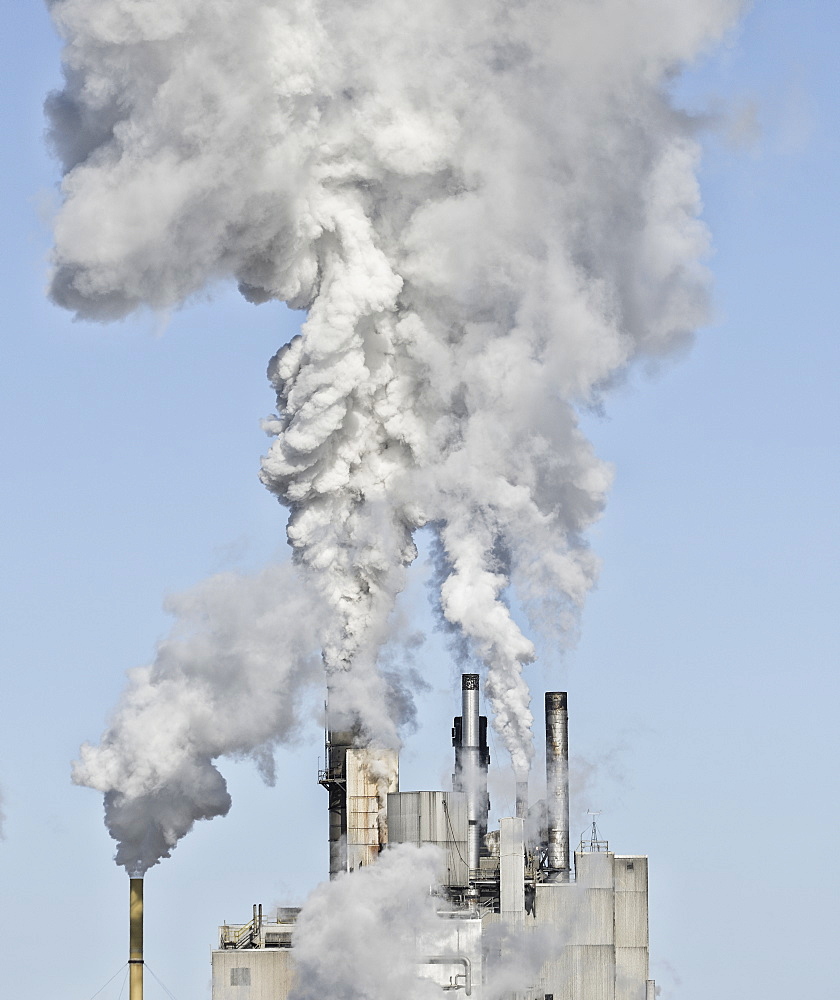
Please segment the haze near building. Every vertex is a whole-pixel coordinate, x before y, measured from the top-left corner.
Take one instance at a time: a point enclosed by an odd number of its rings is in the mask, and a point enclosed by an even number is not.
[[[265,425],[275,440],[263,463],[263,481],[291,511],[288,532],[300,578],[320,594],[305,642],[289,647],[291,674],[317,646],[324,650],[333,710],[359,722],[368,739],[389,747],[400,740],[396,692],[376,664],[390,613],[415,553],[413,533],[432,524],[440,541],[440,612],[486,669],[493,722],[521,776],[533,757],[529,695],[520,673],[535,651],[510,614],[504,592],[513,583],[534,627],[550,619],[566,632],[595,578],[597,564],[582,535],[600,514],[611,477],[577,427],[576,407],[592,405],[627,365],[683,345],[706,314],[704,255],[708,248],[694,172],[698,153],[690,122],[667,99],[670,74],[723,34],[740,6],[732,0],[456,4],[197,3],[61,0],[51,10],[66,40],[67,85],[49,100],[53,140],[65,163],[64,204],[56,219],[52,297],[84,318],[113,320],[143,305],[165,310],[231,275],[250,300],[280,299],[309,312],[300,336],[281,348],[269,367],[280,410]],[[206,644],[187,672],[160,656],[151,671],[134,680],[100,748],[85,748],[75,779],[104,791],[121,864],[140,871],[167,853],[194,820],[226,812],[229,800],[211,761],[227,753],[257,752],[284,736],[285,724],[169,748],[167,770],[137,768],[164,719],[189,733],[231,680],[216,673],[212,623]],[[273,580],[266,596],[275,608],[306,618],[294,598],[298,584]],[[274,685],[273,638],[254,659]],[[197,697],[169,698],[172,670]],[[185,805],[177,823],[169,815],[173,796]],[[259,703],[263,684],[248,688]]]

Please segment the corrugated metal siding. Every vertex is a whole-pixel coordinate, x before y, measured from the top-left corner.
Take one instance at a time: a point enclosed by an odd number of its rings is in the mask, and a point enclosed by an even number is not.
[[[606,946],[580,946],[572,945],[564,949],[557,957],[544,964],[539,983],[539,993],[552,993],[555,1000],[614,1000],[615,965],[613,948]]]
[[[614,880],[616,891],[635,891],[648,892],[648,858],[644,856],[628,856],[616,855],[613,860]]]
[[[374,862],[387,839],[386,797],[389,792],[395,792],[398,787],[398,756],[396,750],[371,750],[364,748],[353,748],[346,751],[345,767],[347,800],[347,845],[348,867],[351,871]]]
[[[648,947],[648,917],[647,894],[642,892],[616,892],[615,897],[615,944],[620,947]]]
[[[467,857],[467,825],[466,798],[462,793],[425,791],[388,794],[388,843],[435,844],[445,851],[445,871],[440,874],[445,884],[462,886],[468,884]]]
[[[611,889],[585,889],[583,902],[574,924],[574,943],[583,945],[614,946],[614,895]]]
[[[612,889],[614,884],[613,861],[614,855],[610,852],[575,852],[575,859],[576,881],[580,884],[592,888]]]
[[[524,818],[501,818],[500,823],[500,904],[502,912],[508,914],[524,914],[525,903],[524,884]]]
[[[615,856],[614,865],[616,892],[615,911],[616,923],[616,946],[621,947],[647,947],[649,942],[648,937],[648,865],[646,857],[636,856]]]
[[[646,1000],[647,993],[648,955],[646,948],[628,948],[622,947],[616,949],[616,985],[615,994],[616,1000]]]
[[[253,950],[228,950],[212,951],[212,1000],[287,1000],[293,984],[294,974],[291,951],[285,949]],[[250,985],[232,985],[233,980],[250,978]],[[235,970],[248,969],[251,977],[231,973]]]
[[[616,856],[614,860],[615,890],[616,1000],[646,1000],[648,969],[648,859],[643,856]]]
[[[612,946],[614,942],[614,895],[611,889],[588,889],[574,883],[556,883],[537,885],[535,913],[537,925],[550,927],[557,932],[559,946],[563,943],[585,946]]]

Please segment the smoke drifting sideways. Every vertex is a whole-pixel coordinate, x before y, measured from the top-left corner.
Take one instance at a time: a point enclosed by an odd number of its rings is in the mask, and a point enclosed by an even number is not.
[[[279,409],[264,425],[274,441],[262,464],[262,481],[290,511],[287,533],[298,566],[312,580],[329,612],[318,638],[328,673],[331,710],[359,721],[370,739],[393,744],[397,736],[377,658],[422,525],[435,528],[440,558],[439,609],[485,670],[494,723],[520,776],[534,756],[529,694],[522,672],[535,649],[509,612],[511,586],[535,623],[552,617],[561,633],[570,629],[597,574],[597,562],[583,535],[603,510],[611,475],[578,427],[578,408],[598,405],[606,388],[635,360],[657,358],[688,341],[707,315],[707,275],[701,262],[709,247],[695,173],[699,152],[692,123],[669,99],[669,83],[682,66],[720,38],[737,16],[739,0],[534,0],[466,2],[263,0],[51,0],[51,14],[64,39],[65,87],[47,100],[51,140],[64,165],[63,203],[56,217],[51,296],[84,319],[113,321],[142,306],[165,310],[231,276],[252,303],[279,300],[308,313],[300,334],[279,350],[268,368]],[[85,755],[76,779],[108,790],[110,812],[134,799],[132,766],[154,751],[155,735],[138,736],[136,761],[108,742]],[[184,712],[201,714],[201,681],[184,671],[178,689]],[[118,715],[127,732],[144,708],[141,681]],[[220,808],[224,788],[204,771],[210,811]],[[197,779],[187,768],[164,778],[172,792]],[[236,738],[217,752],[248,752]]]
[[[118,845],[116,860],[132,875],[141,875],[169,853],[198,820],[226,814],[231,803],[224,778],[212,762],[223,754],[253,758],[265,780],[273,784],[273,749],[279,742],[294,739],[306,690],[319,676],[317,593],[310,592],[289,564],[270,567],[253,577],[227,573],[214,576],[192,590],[168,599],[167,608],[177,619],[169,637],[159,644],[154,664],[129,671],[129,681],[109,727],[98,746],[84,745],[73,769],[73,781],[104,793],[106,825]]]

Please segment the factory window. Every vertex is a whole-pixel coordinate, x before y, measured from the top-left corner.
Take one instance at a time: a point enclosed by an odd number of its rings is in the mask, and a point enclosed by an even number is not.
[[[233,986],[251,986],[251,969],[247,967],[231,968],[230,984]]]
[[[626,868],[629,872],[630,871],[634,870],[634,864],[633,862],[629,862],[626,864]]]
[[[544,1000],[554,1000],[554,998],[553,994],[547,993],[544,996]]]

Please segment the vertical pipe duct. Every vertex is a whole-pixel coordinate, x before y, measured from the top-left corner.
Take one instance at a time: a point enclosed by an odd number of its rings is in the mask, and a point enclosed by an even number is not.
[[[546,692],[545,697],[547,809],[548,839],[547,866],[557,880],[568,881],[570,869],[568,755],[568,713],[566,692]]]
[[[143,1000],[143,891],[144,883],[142,877],[130,877],[130,930],[129,953],[129,1000]]]

